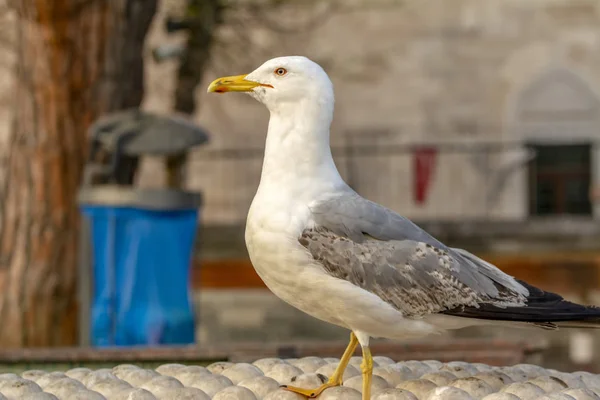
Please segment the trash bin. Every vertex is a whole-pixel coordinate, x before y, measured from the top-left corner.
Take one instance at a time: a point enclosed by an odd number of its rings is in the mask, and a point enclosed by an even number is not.
[[[135,190],[113,186],[101,186],[82,190],[79,198],[82,212],[89,222],[92,247],[92,298],[90,334],[92,346],[183,344],[194,343],[194,317],[189,283],[190,265],[195,241],[200,201],[199,195],[177,191]]]
[[[190,267],[194,251],[202,198],[201,194],[172,187],[158,188],[139,188],[132,185],[140,156],[147,154],[165,154],[178,160],[186,159],[182,156],[194,144],[203,143],[204,132],[187,124],[182,126],[180,122],[133,111],[110,117],[92,127],[90,160],[86,166],[84,182],[79,192],[78,201],[83,217],[83,228],[82,264],[80,270],[81,336],[83,345],[102,346],[115,346],[189,344],[194,342],[195,324],[190,281]],[[163,140],[164,146],[160,147],[160,129],[170,128],[162,132],[173,140]],[[196,136],[189,134],[194,129],[198,130]],[[182,140],[181,132],[185,132],[186,139]]]

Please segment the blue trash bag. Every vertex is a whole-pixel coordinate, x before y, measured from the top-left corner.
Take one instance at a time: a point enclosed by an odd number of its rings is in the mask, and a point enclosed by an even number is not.
[[[89,219],[91,231],[93,271],[93,288],[91,318],[91,344],[98,347],[113,346],[189,344],[194,342],[194,319],[190,281],[190,265],[193,253],[198,217],[198,209],[157,211],[125,207],[94,206],[82,206],[83,214]]]

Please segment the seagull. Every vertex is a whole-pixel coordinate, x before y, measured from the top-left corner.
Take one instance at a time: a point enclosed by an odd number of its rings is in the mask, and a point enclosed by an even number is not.
[[[344,371],[358,344],[362,350],[362,399],[370,399],[373,362],[369,346],[370,338],[401,339],[419,337],[474,325],[497,324],[555,329],[560,326],[575,327],[592,327],[600,325],[600,308],[572,303],[553,293],[546,292],[506,274],[493,265],[465,250],[446,246],[408,219],[389,209],[362,197],[346,184],[336,168],[330,148],[330,129],[334,108],[334,89],[328,75],[318,64],[301,55],[270,59],[249,74],[218,78],[209,85],[208,92],[244,92],[265,105],[270,113],[260,183],[247,216],[245,239],[251,261],[258,275],[277,297],[313,317],[351,330],[350,341],[334,374],[320,388],[306,389],[289,386],[284,388],[310,398],[316,397],[327,388],[341,385]]]

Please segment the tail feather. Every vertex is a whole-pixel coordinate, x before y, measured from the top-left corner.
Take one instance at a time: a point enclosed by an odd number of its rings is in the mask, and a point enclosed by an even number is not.
[[[526,306],[514,307],[499,307],[495,305],[486,303],[481,304],[477,307],[460,307],[443,313],[450,315],[471,318],[502,321],[523,322],[531,323],[545,329],[554,329],[558,327],[577,328],[587,328],[600,329],[600,308],[595,306],[587,306],[567,301],[559,295],[551,292],[546,292],[523,281],[518,282],[529,290]]]

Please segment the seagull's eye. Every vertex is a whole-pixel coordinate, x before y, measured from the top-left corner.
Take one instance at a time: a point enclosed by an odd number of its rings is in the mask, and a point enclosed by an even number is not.
[[[287,70],[284,68],[280,67],[276,69],[275,68],[274,73],[279,76],[283,76],[287,74]]]

